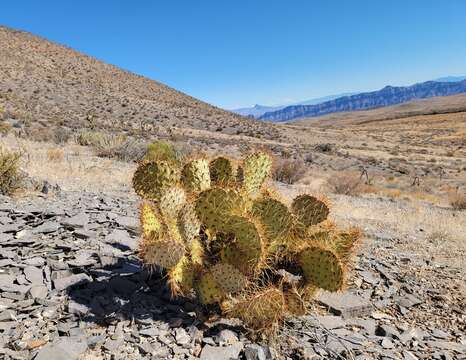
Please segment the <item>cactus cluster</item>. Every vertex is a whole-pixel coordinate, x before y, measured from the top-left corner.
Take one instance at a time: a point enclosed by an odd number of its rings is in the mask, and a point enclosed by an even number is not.
[[[141,162],[133,177],[134,190],[143,198],[140,213],[142,232],[140,255],[144,263],[165,271],[173,296],[195,296],[202,305],[218,304],[224,314],[240,318],[253,330],[269,330],[275,328],[285,317],[305,313],[306,305],[318,289],[337,291],[344,286],[346,271],[360,233],[357,229],[339,230],[328,220],[329,206],[325,199],[305,194],[297,196],[289,206],[266,184],[272,168],[272,159],[267,153],[257,152],[247,156],[241,161],[218,157],[210,160],[202,157],[189,160],[184,164],[168,159]]]

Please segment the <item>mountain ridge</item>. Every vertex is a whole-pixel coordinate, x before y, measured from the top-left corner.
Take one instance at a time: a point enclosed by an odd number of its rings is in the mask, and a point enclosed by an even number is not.
[[[408,86],[392,86],[388,85],[378,91],[367,92],[346,96],[315,105],[295,105],[289,106],[277,111],[264,113],[259,119],[269,121],[274,121],[279,122],[292,120],[300,118],[320,116],[338,112],[342,112],[371,109],[398,104],[418,99],[424,99],[439,96],[445,96],[454,95],[466,92],[466,80],[455,82],[444,82],[428,81]]]

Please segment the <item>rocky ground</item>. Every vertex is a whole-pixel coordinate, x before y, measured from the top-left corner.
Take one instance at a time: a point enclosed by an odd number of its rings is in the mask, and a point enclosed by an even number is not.
[[[367,236],[348,290],[338,296],[321,294],[309,315],[287,322],[273,347],[250,342],[239,322],[219,318],[202,321],[198,307],[188,299],[172,301],[162,279],[142,267],[135,254],[138,237],[137,198],[129,193],[100,193],[60,191],[14,199],[0,196],[0,359],[68,360],[79,359],[184,359],[197,358],[213,360],[232,359],[428,359],[466,359],[464,283],[464,272],[457,268],[414,256],[399,246],[402,240],[369,224],[364,228]]]

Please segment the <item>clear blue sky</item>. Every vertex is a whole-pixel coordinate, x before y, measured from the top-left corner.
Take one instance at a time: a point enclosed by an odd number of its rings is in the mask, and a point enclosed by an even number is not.
[[[110,63],[160,81],[186,93],[221,107],[231,108],[258,103],[268,105],[296,101],[348,91],[374,90],[387,85],[404,85],[448,75],[466,75],[466,0],[460,0],[314,0],[188,0],[184,1],[102,0],[53,1],[49,0],[11,0],[1,2],[0,23],[15,28],[25,30],[71,47]]]

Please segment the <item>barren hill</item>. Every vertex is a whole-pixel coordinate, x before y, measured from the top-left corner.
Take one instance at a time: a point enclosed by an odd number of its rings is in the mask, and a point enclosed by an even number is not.
[[[16,125],[30,130],[53,126],[73,128],[95,127],[128,132],[141,130],[146,134],[154,135],[169,132],[175,128],[188,128],[258,137],[273,138],[278,134],[270,125],[247,119],[212,106],[173,89],[163,84],[118,68],[73,50],[28,33],[0,26],[0,104],[8,113],[10,118],[15,119]]]

